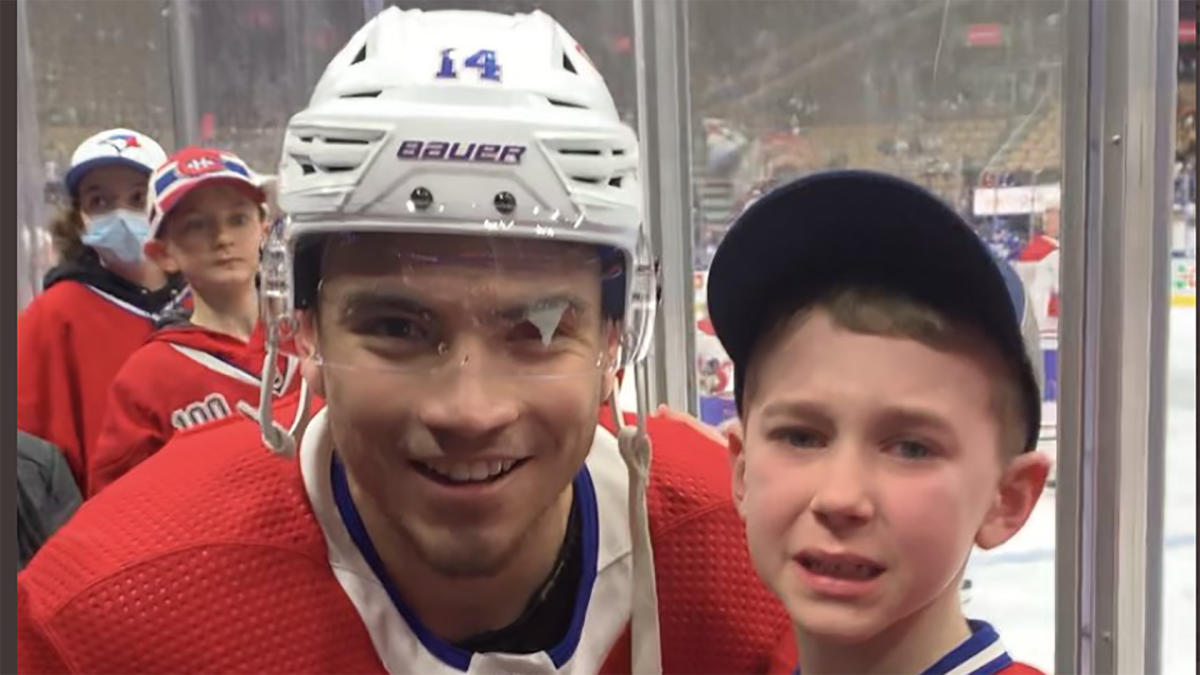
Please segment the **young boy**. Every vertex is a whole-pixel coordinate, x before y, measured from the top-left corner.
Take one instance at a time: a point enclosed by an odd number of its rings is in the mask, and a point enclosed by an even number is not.
[[[151,177],[150,236],[144,252],[168,273],[181,273],[194,293],[194,309],[189,319],[179,316],[168,322],[126,361],[115,379],[95,452],[87,459],[88,498],[161,448],[176,431],[232,415],[241,399],[258,406],[259,378],[265,355],[255,280],[259,263],[259,249],[265,233],[265,195],[249,168],[236,155],[211,148],[184,148],[166,161]],[[278,395],[298,387],[297,360],[281,357],[274,389]]]
[[[1037,673],[1009,658],[991,625],[964,618],[958,592],[971,546],[988,549],[1004,543],[1022,527],[1041,494],[1048,470],[1047,458],[1033,451],[1040,424],[1038,379],[1029,355],[1037,352],[1036,331],[1022,327],[1023,291],[1014,273],[997,263],[959,215],[923,189],[887,175],[841,170],[807,177],[768,193],[742,213],[716,252],[709,278],[708,307],[717,334],[735,365],[735,395],[742,427],[731,435],[734,497],[746,526],[750,553],[759,576],[783,602],[794,624],[801,673],[978,673]]]

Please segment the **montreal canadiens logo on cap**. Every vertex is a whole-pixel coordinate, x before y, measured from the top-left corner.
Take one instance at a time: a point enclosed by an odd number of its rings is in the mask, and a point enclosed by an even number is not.
[[[208,148],[193,148],[182,151],[176,159],[178,172],[185,176],[198,176],[223,170],[225,168],[223,160],[219,152]]]

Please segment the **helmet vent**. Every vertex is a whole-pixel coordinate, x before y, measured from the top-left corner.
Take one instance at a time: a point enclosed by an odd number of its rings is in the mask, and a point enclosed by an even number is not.
[[[574,74],[578,74],[576,69],[571,61],[568,57],[564,51],[563,56],[563,68],[568,71]]]
[[[581,109],[586,109],[586,106],[580,104],[554,99],[548,97],[547,99],[550,104],[554,106]]]
[[[351,62],[351,66],[352,65],[365,61],[366,57],[366,44],[364,43],[362,47]]]
[[[340,98],[346,99],[347,98],[377,98],[382,92],[379,90],[372,90],[374,91],[354,92],[356,93],[343,94]]]
[[[602,154],[600,150],[596,149],[576,148],[564,148],[559,149],[559,153],[565,155],[576,155],[595,156],[599,156]]]

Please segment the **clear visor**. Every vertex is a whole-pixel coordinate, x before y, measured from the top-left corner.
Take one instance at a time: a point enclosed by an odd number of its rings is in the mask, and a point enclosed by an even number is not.
[[[484,234],[436,234],[359,231],[352,234],[322,234],[301,241],[293,256],[300,269],[297,295],[308,294],[308,309],[296,313],[296,340],[288,341],[301,356],[311,355],[324,368],[365,373],[407,375],[470,374],[482,377],[529,379],[579,377],[616,369],[621,358],[626,295],[623,253],[592,245]]]

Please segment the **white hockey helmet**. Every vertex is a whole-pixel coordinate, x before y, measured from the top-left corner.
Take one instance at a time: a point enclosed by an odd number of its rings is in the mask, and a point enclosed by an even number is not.
[[[620,254],[622,266],[616,288],[606,285],[605,298],[616,297],[622,330],[619,368],[641,359],[648,348],[658,281],[643,225],[638,149],[635,133],[620,120],[604,80],[578,44],[555,20],[541,12],[507,15],[478,11],[404,11],[390,6],[362,27],[333,59],[317,84],[307,108],[289,120],[279,170],[277,202],[289,219],[263,263],[269,307],[307,308],[318,285],[314,265],[298,248],[320,235],[374,232],[469,235],[579,243]]]

